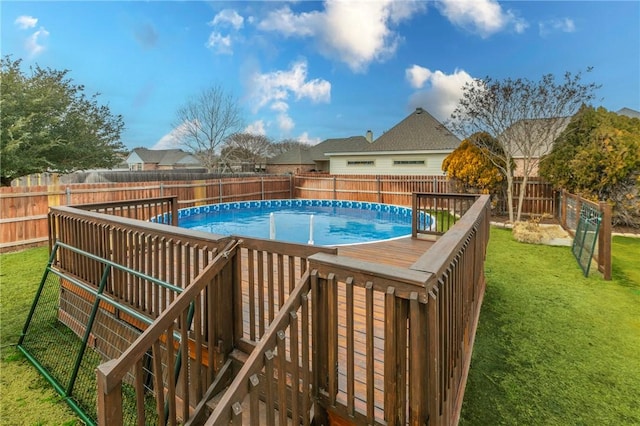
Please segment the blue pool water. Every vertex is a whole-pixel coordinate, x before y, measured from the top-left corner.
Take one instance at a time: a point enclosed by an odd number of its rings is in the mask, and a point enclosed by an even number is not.
[[[275,226],[275,239],[281,241],[308,244],[310,240],[310,219],[313,214],[313,245],[331,246],[378,241],[411,235],[411,209],[395,206],[375,203],[329,200],[268,200],[267,201],[233,202],[188,208],[179,210],[179,226],[223,235],[235,235],[269,239],[271,231],[271,212]]]

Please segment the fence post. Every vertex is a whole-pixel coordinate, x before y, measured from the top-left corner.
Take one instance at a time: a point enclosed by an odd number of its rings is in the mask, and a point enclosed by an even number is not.
[[[294,177],[291,173],[289,176],[289,183],[290,197],[288,198],[292,199],[294,198],[293,193],[293,183]]]
[[[219,203],[222,203],[223,201],[223,196],[222,194],[223,190],[223,186],[222,179],[219,179]]]
[[[66,195],[66,205],[70,205],[71,203],[71,190],[69,186],[67,186],[65,191]]]
[[[334,175],[333,180],[333,199],[336,200],[337,200],[337,179]]]
[[[265,200],[265,196],[264,181],[264,177],[261,177],[261,200]]]
[[[378,176],[376,176],[377,183],[378,203],[382,203],[383,202],[382,200],[381,181],[379,174]]]
[[[159,192],[160,192],[159,196],[162,197],[164,196],[164,185],[161,181],[160,186]]]
[[[599,230],[598,243],[598,264],[599,268],[603,274],[605,280],[611,280],[612,268],[611,248],[612,230],[612,207],[606,202],[600,202],[599,205],[602,216],[602,222]]]
[[[562,227],[566,229],[567,228],[566,217],[567,211],[566,194],[566,190],[562,188],[560,196],[560,213],[561,217],[560,218]]]

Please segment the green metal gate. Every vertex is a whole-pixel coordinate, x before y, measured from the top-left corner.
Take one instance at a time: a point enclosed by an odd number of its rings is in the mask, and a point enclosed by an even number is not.
[[[99,365],[111,359],[117,358],[143,331],[129,322],[120,320],[118,330],[106,328],[103,320],[109,317],[111,321],[117,321],[117,316],[123,314],[147,326],[153,321],[105,294],[105,289],[114,269],[122,271],[129,276],[148,281],[179,294],[183,289],[57,241],[53,247],[50,257],[18,342],[18,348],[48,381],[85,423],[96,425],[96,396],[97,390],[95,369]],[[97,289],[55,268],[54,261],[60,248],[74,252],[98,262],[102,265],[102,277]],[[147,391],[153,393],[151,359],[145,359],[145,370],[149,377]],[[135,394],[127,386],[123,386],[123,402],[129,401],[135,406]],[[133,423],[135,419],[135,408],[133,408],[130,418],[125,417],[125,423]],[[156,410],[149,408],[150,418]]]
[[[583,271],[585,277],[589,275],[590,266],[594,253],[602,219],[602,213],[600,210],[582,202],[578,224],[573,242],[572,251]]]

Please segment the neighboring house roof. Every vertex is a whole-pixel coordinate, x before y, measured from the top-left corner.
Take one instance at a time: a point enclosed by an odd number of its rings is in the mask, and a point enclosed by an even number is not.
[[[267,163],[272,165],[281,164],[304,164],[313,165],[317,161],[328,161],[329,159],[325,154],[329,152],[360,151],[371,145],[364,136],[353,136],[345,138],[336,138],[328,139],[316,145],[307,147],[303,146],[297,146],[268,160]]]
[[[538,158],[548,154],[551,150],[556,139],[565,129],[573,117],[558,117],[556,118],[533,119],[525,120],[520,120],[507,129],[504,134],[513,133],[520,139],[523,133],[530,135],[548,138],[540,143],[532,153],[532,158]],[[520,146],[512,145],[511,153],[513,158],[523,158],[525,157]],[[553,133],[548,133],[547,127],[551,129]]]
[[[306,164],[315,164],[311,157],[310,152],[310,147],[295,146],[289,150],[282,153],[268,160],[266,164],[277,165]]]
[[[200,165],[200,163],[196,157],[189,153],[185,152],[180,149],[154,150],[143,148],[135,148],[130,154],[127,159],[127,163],[137,163],[141,162],[147,164],[156,164],[164,166],[169,166],[177,164],[187,164]]]
[[[441,123],[423,108],[417,108],[412,113],[388,131],[384,133],[371,144],[365,148],[365,152],[432,151],[452,151],[460,145],[460,139],[452,133]]]
[[[627,116],[631,118],[640,118],[640,112],[637,111],[626,107],[621,109],[616,112],[619,115],[623,115]]]
[[[312,159],[316,161],[327,161],[330,159],[324,154],[331,153],[344,152],[361,151],[366,149],[372,144],[363,136],[354,136],[346,138],[338,138],[328,139],[310,148],[310,154]]]
[[[158,164],[164,166],[168,166],[176,164],[200,164],[197,158],[191,154],[185,152],[180,150],[168,150],[166,154],[162,158]]]

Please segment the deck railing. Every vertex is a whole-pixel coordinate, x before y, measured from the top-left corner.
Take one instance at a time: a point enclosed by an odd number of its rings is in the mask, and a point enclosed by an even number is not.
[[[207,426],[230,424],[273,424],[287,425],[289,417],[293,424],[310,425],[312,396],[311,371],[312,346],[310,342],[312,320],[309,298],[311,284],[310,273],[306,272],[292,291],[268,329],[248,358],[206,422]]]
[[[136,303],[140,290],[130,290],[128,277],[113,285],[113,295],[157,319],[125,354],[99,367],[99,414],[101,424],[121,424],[124,376],[134,388],[139,423],[145,420],[141,407],[150,396],[157,412],[154,422],[203,423],[208,399],[229,385],[206,424],[257,422],[259,411],[274,423],[293,418],[305,423],[328,424],[329,420],[347,420],[356,424],[455,424],[459,414],[484,287],[483,267],[489,228],[489,197],[447,195],[416,204],[452,216],[448,229],[411,268],[390,267],[337,255],[337,250],[255,239],[230,243],[235,237],[223,238],[172,227],[66,207],[52,208],[50,218],[52,235],[87,252],[97,251],[109,259],[187,289],[171,301],[159,296],[151,303]],[[65,252],[56,261],[86,282],[93,283],[94,269]],[[147,368],[142,360],[149,358],[155,375],[179,377],[177,382],[157,382],[151,392],[139,383]],[[215,336],[197,332],[211,321]],[[177,354],[188,363],[187,368],[176,365]],[[197,381],[201,364],[207,378]],[[428,200],[432,193],[415,199]],[[181,348],[177,342],[191,342]]]
[[[233,305],[227,302],[233,297],[230,285],[224,285],[225,275],[230,276],[236,254],[237,241],[231,240],[196,278],[120,357],[100,365],[97,370],[98,396],[98,422],[102,425],[120,425],[124,423],[123,406],[135,406],[136,424],[168,424],[185,423],[193,414],[193,408],[210,394],[224,388],[232,376],[231,362],[228,357],[232,340],[229,324],[233,322]],[[133,383],[132,401],[123,402],[123,383],[127,374],[133,378],[128,380]],[[150,412],[146,407],[150,404],[156,408]]]
[[[464,215],[474,203],[479,195],[471,194],[412,193],[412,237],[415,238],[420,234],[442,235]]]
[[[85,204],[76,206],[78,209],[133,219],[137,219],[145,221],[153,219],[157,223],[169,224],[174,226],[178,225],[178,196],[151,198],[140,200],[129,200],[101,203]]]
[[[49,215],[50,239],[62,242],[86,252],[164,281],[184,289],[209,263],[226,242],[225,237],[173,227],[83,210],[73,207],[60,206],[51,208]],[[154,319],[173,301],[174,295],[156,286],[152,282],[127,275],[120,270],[110,276],[105,293],[119,302],[135,309]],[[96,287],[99,286],[101,263],[92,259],[64,249],[59,249],[55,262],[57,267]]]
[[[264,336],[265,332],[271,325],[281,308],[289,298],[299,280],[308,269],[308,257],[316,253],[336,254],[338,249],[309,245],[293,244],[261,239],[242,237],[240,246],[241,254],[238,258],[236,277],[234,281],[238,294],[244,294],[242,301],[236,299],[237,303],[243,302],[237,309],[238,314],[235,325],[236,347],[247,353],[251,352],[256,343]]]

